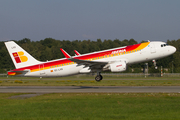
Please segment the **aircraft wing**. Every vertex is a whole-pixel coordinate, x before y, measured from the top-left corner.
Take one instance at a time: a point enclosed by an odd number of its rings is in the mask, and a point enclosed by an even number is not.
[[[104,61],[94,61],[82,60],[73,58],[65,51],[61,48],[60,49],[66,58],[71,61],[75,62],[79,65],[77,66],[84,65],[86,66],[84,67],[88,67],[92,70],[99,70],[103,69],[104,66],[108,64],[108,62]],[[78,55],[80,55],[80,53],[78,53],[75,49],[75,53]]]
[[[108,65],[108,62],[102,61],[91,61],[83,60],[72,58],[68,58],[68,60],[75,62],[79,65],[85,65],[85,67],[90,67],[90,69],[102,69],[107,63]]]

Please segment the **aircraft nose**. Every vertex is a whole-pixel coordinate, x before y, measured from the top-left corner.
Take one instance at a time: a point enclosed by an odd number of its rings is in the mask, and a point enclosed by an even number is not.
[[[176,51],[176,49],[173,45],[171,49],[172,53],[175,53]]]

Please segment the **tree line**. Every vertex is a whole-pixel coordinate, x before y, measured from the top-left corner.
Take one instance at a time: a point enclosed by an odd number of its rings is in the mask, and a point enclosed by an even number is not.
[[[45,38],[44,40],[36,41],[32,41],[27,38],[25,38],[21,40],[14,40],[14,41],[39,61],[47,61],[57,59],[64,58],[64,55],[61,53],[60,48],[62,48],[66,51],[71,55],[73,56],[75,55],[74,50],[76,50],[80,53],[82,54],[97,51],[108,49],[125,46],[130,45],[137,44],[138,42],[133,39],[128,40],[126,39],[121,41],[120,39],[110,40],[111,39],[105,40],[97,39],[96,41],[86,40],[75,40],[71,41],[67,40],[58,40],[51,38]],[[172,55],[162,59],[157,60],[157,66],[161,66],[167,70],[163,72],[169,72],[180,73],[180,39],[176,40],[167,40],[167,44],[172,45],[178,50]],[[0,42],[0,73],[5,73],[10,70],[15,69],[14,65],[4,44],[4,42]],[[138,63],[140,64],[136,64],[129,66],[127,71],[125,72],[132,72],[136,73],[143,72],[142,69],[145,65],[145,63]],[[160,69],[155,70],[152,62],[151,60],[148,64],[149,68],[149,72],[155,73],[156,72],[160,72]],[[140,41],[143,42],[145,41]],[[133,72],[132,70],[133,67]]]

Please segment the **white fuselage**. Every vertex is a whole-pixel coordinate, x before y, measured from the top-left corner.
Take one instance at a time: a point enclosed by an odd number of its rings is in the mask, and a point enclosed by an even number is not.
[[[93,60],[91,61],[107,62],[109,63],[117,61],[117,62],[123,60],[128,64],[126,65],[131,64],[138,63],[147,61],[159,59],[170,55],[174,53],[176,50],[176,48],[172,46],[168,45],[165,44],[167,43],[161,42],[150,42],[149,45],[144,48],[140,50],[135,52],[133,51],[127,52],[129,53],[119,55],[115,55],[111,57],[106,57],[99,59]],[[48,69],[44,69],[43,66],[44,63],[48,63],[49,62],[45,62],[41,64],[39,68],[40,70],[41,68],[43,69],[35,72],[29,72],[23,75],[25,76],[44,77],[50,77],[67,76],[81,73],[80,71],[85,68],[85,65],[75,64],[71,64],[63,66],[53,66]],[[85,56],[94,53],[88,53],[90,54],[79,55],[81,56]],[[48,61],[51,62],[57,61],[59,60],[55,60],[53,61]],[[91,72],[93,71],[88,71],[85,73]],[[116,50],[116,47],[115,49],[112,50]],[[59,59],[62,60],[64,60],[63,59]],[[103,51],[98,51],[101,52]],[[63,58],[65,59],[67,58]]]

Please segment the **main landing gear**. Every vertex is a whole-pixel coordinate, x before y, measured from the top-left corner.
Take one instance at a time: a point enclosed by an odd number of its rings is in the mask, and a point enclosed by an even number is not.
[[[99,73],[101,72],[98,72],[96,77],[95,78],[96,81],[98,82],[102,80],[103,78],[101,74]]]

